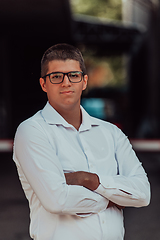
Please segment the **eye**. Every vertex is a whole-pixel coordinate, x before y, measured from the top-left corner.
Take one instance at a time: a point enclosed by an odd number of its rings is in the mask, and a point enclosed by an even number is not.
[[[63,75],[62,73],[52,73],[51,75],[50,73],[50,78],[53,79],[61,79]]]
[[[81,74],[80,72],[71,72],[70,75],[71,78],[79,78]]]

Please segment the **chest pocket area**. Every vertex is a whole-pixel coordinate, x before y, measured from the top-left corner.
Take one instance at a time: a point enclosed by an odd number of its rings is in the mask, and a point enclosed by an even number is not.
[[[114,156],[113,156],[109,158],[105,158],[99,159],[96,161],[97,174],[98,173],[105,176],[107,175],[109,176],[113,176],[118,174],[118,168],[116,158],[115,160]]]
[[[60,133],[62,132],[60,131],[57,136],[56,140],[57,144],[57,153],[56,153],[64,171],[66,172],[83,171],[88,171],[88,166],[87,162],[86,157],[77,139],[76,134],[71,134],[67,132],[67,134],[65,135]]]

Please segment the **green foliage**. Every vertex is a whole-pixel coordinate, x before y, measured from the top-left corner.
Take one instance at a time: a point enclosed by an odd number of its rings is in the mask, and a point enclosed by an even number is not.
[[[126,76],[125,65],[125,61],[124,57],[120,55],[120,56],[101,57],[88,55],[89,54],[83,54],[84,56],[85,61],[87,69],[88,70],[91,68],[95,68],[98,66],[103,66],[107,68],[107,72],[108,70],[110,73],[111,78],[109,82],[108,80],[106,83],[107,86],[121,87],[124,87],[126,84]]]
[[[92,16],[99,17],[116,20],[122,20],[122,1],[120,0],[70,0],[73,13],[83,14]]]
[[[70,0],[71,4],[72,12],[76,14],[82,14],[97,17],[105,18],[111,20],[116,20],[121,21],[122,19],[122,0]],[[121,56],[99,57],[94,50],[95,49],[86,49],[84,46],[84,50],[80,49],[83,53],[83,55],[85,59],[86,67],[89,69],[95,68],[100,65],[106,67],[110,73],[111,77],[110,81],[106,82],[107,86],[122,87],[126,85],[126,79],[125,62],[123,56]]]

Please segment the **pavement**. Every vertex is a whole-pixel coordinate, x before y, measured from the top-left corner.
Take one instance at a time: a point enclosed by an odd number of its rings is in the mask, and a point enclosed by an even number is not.
[[[18,178],[16,168],[12,160],[12,153],[0,153],[0,159],[1,163],[0,176],[1,189],[0,202],[0,240],[32,240],[29,236],[28,230],[29,226],[29,213],[28,204],[23,192],[21,185]],[[152,194],[151,202],[148,207],[140,208],[125,208],[124,213],[124,219],[126,232],[125,236],[125,240],[160,240],[160,209],[159,205],[160,201],[160,153],[137,153],[137,154],[145,169],[148,174],[149,180],[151,184]]]

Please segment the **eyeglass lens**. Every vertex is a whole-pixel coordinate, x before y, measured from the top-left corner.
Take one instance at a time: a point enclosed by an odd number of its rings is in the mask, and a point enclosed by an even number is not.
[[[77,72],[61,73],[62,72],[51,73],[50,76],[50,81],[53,83],[61,83],[63,81],[64,77],[64,75],[67,75],[69,79],[71,82],[76,82],[74,83],[79,82],[82,80],[82,72],[78,72],[77,70]]]

